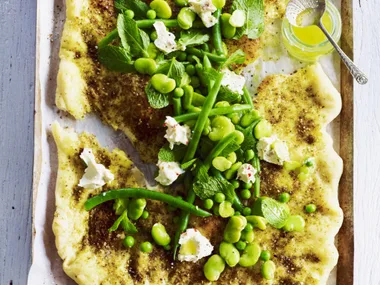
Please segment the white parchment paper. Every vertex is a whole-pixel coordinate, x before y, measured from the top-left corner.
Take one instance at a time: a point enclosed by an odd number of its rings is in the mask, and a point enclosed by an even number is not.
[[[76,284],[62,271],[62,261],[58,255],[55,245],[55,240],[52,230],[52,224],[55,208],[55,200],[54,196],[57,168],[57,156],[56,149],[50,130],[52,122],[56,120],[62,125],[72,127],[78,132],[86,131],[96,135],[101,145],[111,149],[117,147],[126,151],[138,167],[145,173],[149,172],[149,166],[142,164],[137,153],[133,151],[130,143],[123,133],[115,131],[109,127],[102,124],[98,118],[93,115],[88,115],[84,121],[76,121],[66,114],[57,110],[54,103],[55,98],[56,80],[59,61],[58,55],[60,43],[60,36],[63,28],[65,17],[65,11],[64,0],[52,0],[48,1],[39,1],[38,10],[38,36],[37,56],[36,86],[40,87],[41,100],[36,107],[37,111],[36,118],[40,117],[42,122],[36,119],[36,124],[41,123],[40,127],[42,131],[40,137],[36,137],[35,144],[35,150],[42,164],[41,169],[36,169],[34,177],[36,188],[34,207],[34,225],[33,262],[29,274],[28,285],[59,284],[59,285]],[[288,74],[303,66],[300,62],[289,58],[283,50],[283,54],[278,61],[264,61],[260,59],[246,67],[245,72],[249,69],[259,71],[252,82],[253,90],[267,75],[281,73]],[[321,64],[335,86],[339,90],[340,79],[339,62],[338,56],[334,53],[320,59]],[[339,154],[339,117],[329,127],[329,133],[333,136],[335,149]],[[336,284],[334,271],[331,276],[328,284]],[[340,8],[340,0],[335,0],[336,7]],[[252,80],[248,75],[246,80]],[[37,152],[41,148],[41,152]]]

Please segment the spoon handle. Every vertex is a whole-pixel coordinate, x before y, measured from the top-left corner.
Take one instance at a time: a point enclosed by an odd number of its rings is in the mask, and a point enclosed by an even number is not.
[[[319,27],[324,33],[330,42],[334,47],[349,70],[351,74],[359,84],[363,85],[367,83],[368,79],[365,74],[361,71],[359,69],[352,61],[344,52],[334,40],[330,35],[321,22],[318,25]]]

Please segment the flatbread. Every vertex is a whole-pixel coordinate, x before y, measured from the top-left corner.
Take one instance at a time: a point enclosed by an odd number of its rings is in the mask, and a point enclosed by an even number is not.
[[[270,250],[277,268],[275,278],[270,282],[263,279],[260,273],[260,262],[251,268],[235,267],[226,269],[216,284],[326,284],[329,274],[337,262],[338,254],[334,244],[334,238],[342,222],[342,212],[338,205],[337,192],[339,179],[342,172],[342,161],[333,149],[331,139],[326,132],[326,125],[339,114],[341,104],[340,96],[319,65],[312,65],[292,75],[277,75],[269,77],[260,85],[255,104],[262,115],[273,124],[274,132],[288,143],[292,160],[313,156],[316,160],[316,172],[301,184],[294,174],[272,164],[262,162],[261,185],[262,195],[274,197],[285,191],[292,194],[289,204],[292,214],[302,215],[306,221],[305,231],[288,233],[270,227],[263,231],[255,230],[255,240],[264,249]],[[83,210],[83,204],[90,195],[112,188],[127,186],[142,186],[141,179],[135,178],[142,176],[120,150],[115,150],[111,153],[100,147],[93,136],[86,133],[79,135],[54,123],[53,132],[58,148],[59,166],[56,195],[57,210],[53,226],[58,252],[64,261],[64,271],[79,284],[209,284],[203,275],[203,267],[206,257],[196,263],[186,262],[173,262],[171,253],[156,246],[151,254],[141,253],[137,246],[140,242],[151,241],[150,230],[155,221],[163,223],[172,237],[176,229],[174,218],[179,212],[171,212],[159,202],[149,201],[147,208],[150,213],[148,220],[139,219],[137,226],[140,232],[136,235],[137,245],[130,250],[122,247],[123,232],[109,234],[108,229],[116,219],[110,202],[96,208],[90,212]],[[115,175],[115,182],[94,192],[76,186],[85,168],[79,158],[80,150],[85,147],[92,147],[99,163],[105,163]],[[216,246],[222,241],[226,220],[214,216],[209,218],[192,217],[189,226],[197,228]],[[303,209],[309,202],[317,205],[318,211],[312,214],[306,214]],[[180,190],[177,194],[184,194]]]

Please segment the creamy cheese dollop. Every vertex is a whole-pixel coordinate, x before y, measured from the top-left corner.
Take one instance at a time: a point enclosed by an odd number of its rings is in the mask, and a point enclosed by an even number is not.
[[[157,165],[159,169],[159,175],[154,179],[162,185],[167,186],[172,184],[179,176],[185,172],[182,168],[181,170],[179,163],[175,162],[164,162],[159,160],[157,164]]]
[[[164,124],[167,128],[166,133],[164,137],[168,140],[170,149],[173,149],[174,145],[177,145],[182,144],[187,145],[189,142],[191,134],[191,130],[190,130],[189,126],[185,125],[181,126],[173,117],[167,116]]]
[[[257,172],[257,170],[250,164],[246,163],[242,165],[241,165],[239,169],[238,168],[237,179],[238,179],[246,183],[254,183],[255,181],[255,175]]]
[[[290,161],[289,152],[288,147],[285,141],[280,140],[275,134],[270,137],[261,138],[257,144],[257,149],[260,159],[267,161],[267,162],[279,165],[283,165],[285,161]]]
[[[213,26],[217,23],[217,19],[212,15],[217,9],[212,2],[212,0],[190,0],[189,3],[190,9],[198,15],[201,19],[206,28],[209,28]]]
[[[193,228],[189,228],[185,232],[181,234],[179,242],[181,246],[179,251],[178,258],[180,261],[195,262],[199,260],[204,257],[211,255],[212,251],[213,251],[213,247],[209,240],[201,234],[198,230]]]
[[[222,72],[224,75],[222,80],[221,85],[226,87],[232,91],[232,92],[237,93],[242,95],[243,93],[243,88],[245,84],[245,77],[237,74],[235,72],[231,71],[228,69],[223,69]]]
[[[95,189],[101,187],[107,183],[114,180],[114,176],[104,165],[96,163],[96,161],[91,148],[84,148],[80,156],[81,159],[86,163],[87,167],[83,176],[80,180],[78,186],[88,189]]]
[[[175,41],[175,35],[167,30],[166,27],[162,21],[157,21],[153,25],[157,33],[157,38],[154,42],[154,43],[158,49],[159,49],[165,53],[169,53],[174,51],[177,50],[177,44]]]

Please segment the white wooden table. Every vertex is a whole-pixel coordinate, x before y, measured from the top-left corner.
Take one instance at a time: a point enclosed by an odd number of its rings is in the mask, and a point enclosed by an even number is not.
[[[33,150],[34,75],[36,0],[0,0],[0,7],[0,154],[0,284],[25,285],[30,264],[31,236],[31,214]],[[380,285],[380,114],[380,0],[354,0],[354,21],[355,61],[370,77],[369,85],[363,86],[355,86],[355,285]]]

